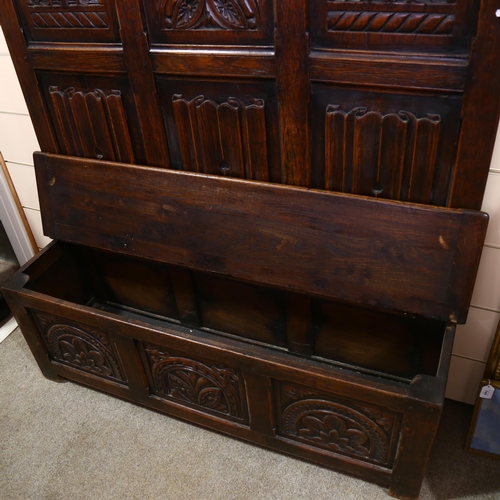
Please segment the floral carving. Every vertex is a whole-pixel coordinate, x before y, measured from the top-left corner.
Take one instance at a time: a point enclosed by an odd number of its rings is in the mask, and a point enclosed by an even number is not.
[[[148,344],[145,349],[151,368],[151,372],[155,389],[158,393],[178,401],[184,402],[219,413],[242,419],[243,415],[239,386],[239,377],[236,370],[222,365],[214,365],[208,366],[198,361],[179,356],[175,356],[166,351]]]
[[[184,28],[188,28],[194,25],[198,21],[201,16],[203,12],[203,7],[199,0],[184,0],[183,2],[179,2],[179,7],[176,13],[176,17],[177,21],[176,26],[181,29]]]
[[[116,356],[108,337],[104,332],[88,327],[84,330],[75,326],[67,324],[64,319],[46,313],[32,312],[47,342],[50,353],[54,359],[90,373],[106,378],[124,381]]]
[[[384,413],[377,409],[364,407],[360,407],[360,410],[367,415],[372,419],[381,427],[386,431],[389,432],[392,428],[394,421],[394,416],[388,413]]]
[[[185,30],[190,29],[247,30],[255,30],[259,28],[260,20],[260,0],[163,0],[161,7],[164,17],[164,25],[165,29]]]
[[[389,465],[389,458],[390,442],[394,421],[393,415],[371,407],[358,407],[349,403],[344,403],[329,400],[323,395],[297,387],[288,385],[282,385],[280,393],[280,397],[282,404],[280,431],[284,436],[318,446],[333,451],[372,461],[385,466]]]
[[[299,435],[304,438],[311,440],[315,440],[328,445],[331,448],[336,450],[345,451],[363,456],[369,456],[369,451],[366,445],[368,438],[363,432],[357,429],[348,428],[345,420],[333,414],[317,412],[318,413],[311,413],[302,418],[298,430]]]
[[[60,340],[59,345],[62,356],[68,363],[76,365],[88,371],[105,376],[109,376],[112,374],[112,370],[107,366],[105,357],[97,350],[89,346],[83,341],[76,337],[68,337],[68,340]]]

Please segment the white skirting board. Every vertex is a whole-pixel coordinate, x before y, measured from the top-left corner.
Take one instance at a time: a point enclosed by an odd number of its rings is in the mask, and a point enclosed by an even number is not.
[[[29,226],[6,167],[3,157],[0,152],[0,218],[18,261],[21,266],[27,262],[38,250]],[[1,343],[18,325],[13,317],[0,325],[0,341]]]
[[[18,261],[21,266],[29,260],[38,250],[29,226],[13,185],[3,158],[0,152],[0,218]]]
[[[16,321],[14,317],[12,316],[0,325],[0,343],[8,337],[17,327],[18,326]]]

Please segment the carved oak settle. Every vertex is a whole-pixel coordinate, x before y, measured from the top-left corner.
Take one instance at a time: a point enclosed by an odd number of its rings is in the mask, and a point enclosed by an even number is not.
[[[441,411],[456,324],[465,322],[488,217],[479,212],[493,147],[500,104],[494,93],[500,75],[498,22],[494,0],[339,1],[335,0],[0,0],[0,20],[28,105],[42,152],[34,154],[44,231],[56,241],[12,278],[2,290],[44,375],[53,380],[70,379],[108,393],[245,440],[388,485],[390,495],[417,499]]]

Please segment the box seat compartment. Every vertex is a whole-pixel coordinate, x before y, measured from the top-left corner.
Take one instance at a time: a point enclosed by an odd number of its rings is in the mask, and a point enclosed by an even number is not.
[[[487,215],[476,211],[447,209],[141,166],[37,153],[35,163],[45,233],[57,240],[18,272],[2,290],[44,375],[53,380],[68,379],[232,436],[389,485],[392,496],[417,497],[441,412],[456,323],[465,322],[487,223]]]
[[[346,363],[335,360],[335,337],[332,332],[331,358],[291,353],[285,348],[206,328],[186,325],[177,319],[174,301],[170,318],[138,308],[138,301],[127,297],[128,286],[122,288],[114,281],[115,292],[108,301],[93,281],[101,269],[87,267],[89,262],[109,258],[112,254],[56,241],[6,285],[7,296],[15,306],[21,326],[33,351],[43,350],[42,370],[52,378],[63,377],[176,416],[320,463],[360,473],[366,468],[374,480],[388,483],[393,468],[408,400],[424,378],[427,392],[441,392],[450,357],[454,328],[436,320],[408,319],[392,314],[378,315],[375,325],[371,323],[373,311],[368,312],[369,335],[376,339],[368,348],[368,357],[378,370],[356,363],[356,353]],[[125,266],[159,266],[155,276],[166,277],[170,266],[115,254],[116,260]],[[386,330],[411,345],[412,371],[405,369],[408,363],[398,360],[401,348],[394,338],[391,343]],[[151,289],[139,281],[138,288],[146,305],[148,293],[156,290],[154,279]],[[332,309],[353,307],[331,302]],[[425,355],[432,359],[421,372]],[[394,324],[402,325],[401,331],[396,331]],[[421,340],[433,336],[432,343]],[[118,295],[125,304],[115,302]],[[383,362],[390,364],[384,373]],[[109,281],[112,274],[101,278]]]
[[[69,244],[60,244],[61,256],[50,265],[46,272],[29,281],[24,288],[52,297],[160,325],[177,324],[192,326],[223,336],[229,336],[245,341],[257,341],[263,345],[278,347],[293,351],[293,344],[287,341],[287,325],[286,292],[198,272],[194,272],[175,266]],[[368,371],[375,371],[409,380],[419,373],[436,376],[446,322],[426,318],[374,310],[328,300],[312,298],[310,355],[342,365],[348,365]],[[173,279],[179,287],[192,287],[198,315],[197,323],[182,316],[177,307]],[[188,283],[180,282],[178,277],[186,279]]]

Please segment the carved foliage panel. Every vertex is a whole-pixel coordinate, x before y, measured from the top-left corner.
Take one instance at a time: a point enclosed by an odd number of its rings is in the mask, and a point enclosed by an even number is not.
[[[26,30],[32,40],[47,41],[87,41],[106,42],[119,41],[118,27],[114,7],[114,0],[20,0],[18,4],[21,11]]]
[[[447,200],[455,158],[460,122],[461,101],[460,97],[443,99],[424,96],[360,92],[352,90],[338,90],[318,86],[313,89],[313,112],[325,119],[313,122],[313,137],[316,137],[313,161],[313,186],[323,189],[411,202],[445,206]]]
[[[342,400],[330,395],[311,390],[294,384],[276,383],[275,388],[277,404],[278,433],[287,438],[330,451],[336,454],[345,455],[389,468],[393,465],[397,437],[401,420],[401,415],[360,402]]]
[[[125,383],[123,372],[114,346],[107,333],[95,328],[80,324],[76,324],[66,319],[48,313],[32,310],[31,312],[47,345],[50,355],[54,360],[90,374],[121,383]]]
[[[224,364],[196,358],[189,354],[177,352],[167,348],[144,343],[143,346],[146,363],[146,370],[150,379],[152,392],[163,398],[232,420],[248,422],[242,373],[238,370]]]
[[[458,43],[464,45],[470,42],[475,26],[473,9],[465,1],[447,0],[377,0],[371,1],[345,0],[312,0],[311,5],[311,33],[313,45],[328,46],[334,44],[344,46],[382,46],[391,47],[405,45],[421,46],[425,50],[427,45],[444,46]]]
[[[160,0],[154,2],[145,2],[145,9],[148,17],[152,38],[157,43],[167,43],[174,42],[187,43],[200,40],[223,44],[227,43],[248,44],[272,44],[271,36],[272,24],[272,0]]]
[[[160,97],[169,135],[169,148],[174,166],[189,171],[263,181],[280,180],[279,163],[279,143],[277,139],[277,103],[272,86],[264,84],[260,87],[252,85],[246,89],[244,85],[230,84],[183,82],[172,83],[160,78]],[[182,93],[174,92],[181,88]]]

